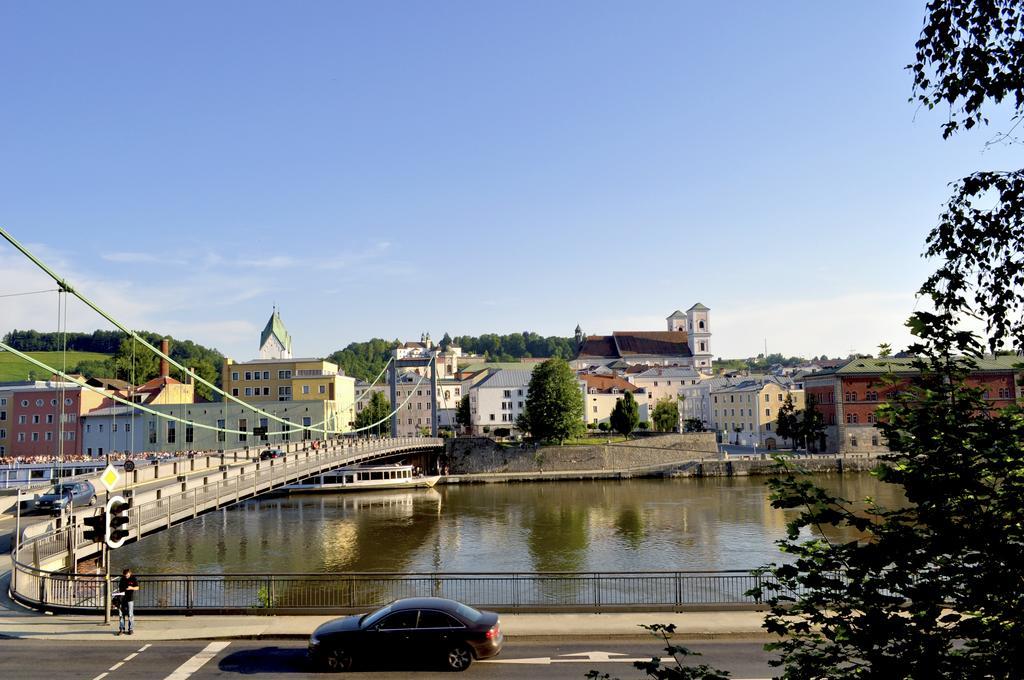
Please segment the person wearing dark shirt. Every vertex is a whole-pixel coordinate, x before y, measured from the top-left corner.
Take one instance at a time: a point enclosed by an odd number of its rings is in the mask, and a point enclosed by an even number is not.
[[[119,612],[119,628],[117,635],[124,633],[128,635],[132,635],[134,631],[134,592],[139,590],[139,584],[130,567],[126,567],[123,571],[118,583],[117,591],[121,594]]]

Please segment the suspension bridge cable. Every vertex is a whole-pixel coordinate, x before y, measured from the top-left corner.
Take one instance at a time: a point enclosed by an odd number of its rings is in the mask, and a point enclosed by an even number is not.
[[[138,334],[123,325],[93,302],[75,289],[68,281],[60,276],[39,259],[2,227],[0,227],[0,235],[44,272],[57,282],[62,291],[70,293],[119,329],[138,341],[145,347],[177,368],[185,370],[184,366],[159,350]],[[194,378],[225,398],[247,408],[252,409],[254,413],[264,416],[279,423],[291,425],[288,421],[273,414],[257,408],[230,394],[196,374]],[[314,426],[304,426],[300,425],[298,430],[315,430]]]
[[[31,291],[12,293],[0,294],[0,298],[5,298],[25,296],[45,293],[56,292],[61,289],[43,289],[45,290]]]
[[[109,393],[102,388],[91,385],[79,378],[71,376],[0,341],[0,349],[9,352],[30,363],[61,377],[66,380],[101,395],[114,401],[165,420],[173,421],[207,430],[239,435],[250,435],[248,430],[238,430],[210,425],[160,412]],[[327,430],[328,434],[350,434],[360,432],[383,423],[403,408],[411,398],[412,390],[406,399],[394,410],[381,420],[363,428],[345,431],[336,429]],[[313,429],[313,426],[299,426],[294,428],[280,431],[276,435],[291,434]],[[422,375],[416,387],[424,381]],[[285,420],[286,425],[294,425],[289,421]]]

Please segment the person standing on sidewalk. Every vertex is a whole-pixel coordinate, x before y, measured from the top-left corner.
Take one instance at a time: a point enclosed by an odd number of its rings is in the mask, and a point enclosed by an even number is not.
[[[117,589],[122,595],[119,610],[119,628],[117,635],[124,633],[128,635],[132,635],[134,631],[134,593],[139,590],[139,584],[130,567],[125,567],[119,580]]]

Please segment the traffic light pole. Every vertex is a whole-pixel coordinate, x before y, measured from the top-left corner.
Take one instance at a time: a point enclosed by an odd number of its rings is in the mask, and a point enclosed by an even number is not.
[[[110,621],[111,597],[110,562],[110,551],[104,542],[102,546],[102,558],[104,574],[104,625],[109,625]]]

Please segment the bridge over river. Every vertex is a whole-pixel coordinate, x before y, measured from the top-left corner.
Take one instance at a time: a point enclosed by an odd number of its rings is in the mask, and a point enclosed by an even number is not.
[[[258,451],[205,456],[137,469],[131,473],[127,490],[117,492],[131,498],[127,541],[133,541],[204,513],[240,502],[339,467],[417,452],[440,450],[444,442],[439,438],[409,437],[380,439],[329,441],[314,450],[308,442],[289,445],[281,457],[260,461]],[[15,597],[29,604],[43,604],[60,600],[64,597],[53,590],[61,587],[61,579],[49,576],[74,572],[79,561],[100,553],[102,544],[84,538],[84,517],[101,512],[98,507],[78,511],[61,526],[56,523],[40,525],[34,534],[26,531],[14,553],[11,590]]]

